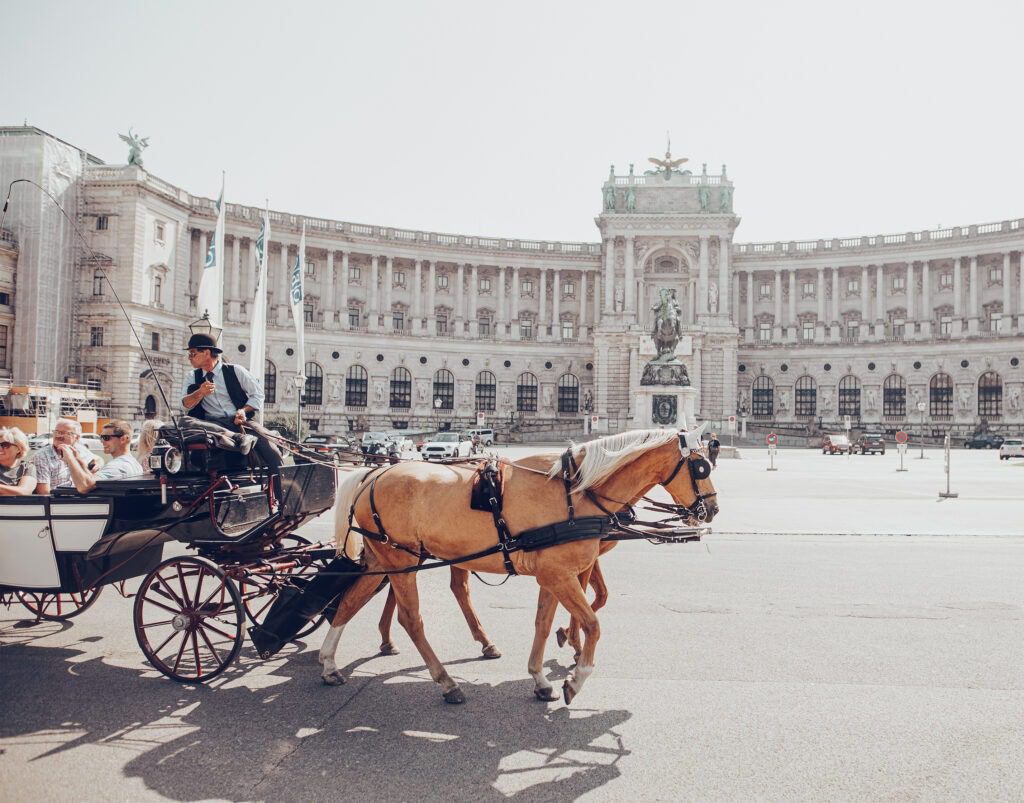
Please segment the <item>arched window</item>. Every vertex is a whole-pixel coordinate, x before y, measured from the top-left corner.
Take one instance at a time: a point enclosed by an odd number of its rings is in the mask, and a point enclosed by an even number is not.
[[[997,417],[1001,416],[1003,385],[1000,375],[993,371],[987,371],[978,380],[978,413],[981,418]]]
[[[559,379],[558,384],[558,413],[577,413],[579,410],[579,385],[578,378],[570,373],[562,375]]]
[[[392,408],[407,409],[411,407],[412,387],[411,374],[408,369],[401,367],[397,367],[391,372],[390,385],[390,399],[389,406]]]
[[[156,398],[152,395],[147,395],[144,404],[144,415],[146,419],[153,419],[156,415],[157,407]]]
[[[496,407],[496,379],[494,374],[489,371],[481,371],[476,378],[475,395],[476,411],[495,411]]]
[[[302,400],[304,404],[311,405],[321,405],[323,402],[323,372],[321,366],[315,362],[305,362],[304,371],[306,375],[306,382]]]
[[[277,374],[275,366],[269,359],[265,361],[264,386],[264,404],[272,404],[276,403],[276,384]]]
[[[368,385],[368,376],[366,370],[361,366],[357,364],[349,367],[346,374],[345,389],[345,406],[362,407],[367,407]]]
[[[771,417],[774,413],[774,386],[770,377],[762,375],[756,378],[752,387],[752,415],[755,417]]]
[[[452,410],[454,407],[454,397],[455,393],[454,378],[452,372],[446,369],[440,369],[434,374],[433,387],[433,396],[435,409]],[[439,409],[436,400],[438,399],[442,400]]]
[[[517,393],[516,397],[517,403],[516,411],[529,412],[536,412],[537,408],[538,390],[538,384],[536,376],[529,372],[525,372],[517,378]]]
[[[904,378],[897,374],[892,374],[886,378],[883,384],[883,416],[890,417],[906,417],[906,386]]]
[[[953,384],[952,379],[948,374],[940,373],[933,376],[929,384],[929,415],[933,417],[938,416],[951,416],[953,408]]]
[[[815,380],[812,377],[804,375],[798,379],[795,386],[795,414],[799,417],[812,417],[816,415],[816,408],[817,392]]]
[[[839,387],[839,415],[844,416],[848,415],[852,418],[859,418],[861,414],[861,385],[857,377],[851,375],[847,375],[840,380]]]

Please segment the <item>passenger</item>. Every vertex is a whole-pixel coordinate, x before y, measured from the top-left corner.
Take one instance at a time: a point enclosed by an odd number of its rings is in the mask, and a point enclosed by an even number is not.
[[[77,458],[73,449],[69,446],[61,446],[60,450],[71,473],[73,485],[81,493],[87,493],[95,489],[98,480],[110,480],[141,476],[143,472],[141,465],[129,451],[132,428],[126,421],[116,420],[104,425],[100,438],[103,442],[104,452],[113,458],[94,475],[88,472]]]
[[[35,494],[48,495],[54,488],[73,485],[70,470],[58,450],[64,446],[73,447],[82,465],[89,471],[94,473],[99,470],[101,463],[81,442],[82,427],[77,421],[62,418],[55,423],[53,434],[53,443],[38,451],[32,458],[37,480]]]
[[[251,420],[256,411],[260,409],[264,400],[263,384],[241,365],[224,363],[220,356],[222,352],[214,338],[205,334],[193,334],[189,341],[187,351],[192,371],[186,372],[181,404],[190,417],[218,425],[234,433],[242,432],[242,427],[253,434],[237,436],[237,448],[245,454],[253,448],[263,463],[276,475],[282,464],[282,456],[267,436],[267,431]]]
[[[160,429],[163,425],[162,421],[151,419],[144,422],[140,430],[140,435],[136,450],[135,457],[143,468],[144,473],[151,473],[149,465],[149,458],[156,444],[160,437]]]
[[[0,431],[0,496],[28,496],[32,494],[37,484],[35,468],[32,462],[24,459],[30,450],[27,438],[20,429],[3,427]]]

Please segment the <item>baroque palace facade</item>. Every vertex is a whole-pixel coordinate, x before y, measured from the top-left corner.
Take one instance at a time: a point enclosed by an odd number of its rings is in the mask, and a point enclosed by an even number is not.
[[[1020,219],[934,231],[758,244],[735,242],[734,184],[728,176],[681,170],[668,154],[658,171],[608,175],[595,202],[599,243],[551,242],[406,230],[271,212],[266,379],[268,419],[294,419],[299,402],[293,381],[297,372],[287,275],[305,221],[306,426],[324,431],[471,426],[480,412],[498,430],[567,435],[628,429],[637,416],[635,394],[645,362],[653,355],[652,312],[663,288],[675,296],[684,320],[678,355],[688,368],[699,419],[720,423],[731,414],[798,433],[838,427],[847,414],[855,427],[965,432],[983,422],[1006,433],[1023,429],[1024,284],[1020,281],[1024,228]],[[33,178],[56,195],[89,242],[84,249],[40,194],[19,184],[0,244],[0,399],[20,388],[72,381],[87,387],[102,413],[138,420],[146,414],[168,415],[156,379],[175,408],[186,366],[184,352],[204,258],[217,219],[214,205],[135,166],[110,166],[36,128],[0,128],[0,179]],[[247,343],[256,274],[255,240],[263,210],[227,204],[224,356],[248,365]],[[153,361],[151,371],[103,277],[109,276]]]

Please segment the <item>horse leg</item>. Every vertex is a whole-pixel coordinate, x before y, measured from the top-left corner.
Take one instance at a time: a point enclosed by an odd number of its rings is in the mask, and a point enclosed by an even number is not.
[[[575,696],[580,692],[587,679],[593,671],[596,646],[600,636],[600,628],[598,620],[576,576],[556,577],[551,581],[543,581],[557,599],[579,623],[584,635],[583,649],[575,666],[570,672],[563,686],[563,696],[566,704],[570,704]]]
[[[556,697],[553,687],[543,673],[544,646],[551,629],[558,602],[554,595],[544,587],[540,585],[539,590],[537,611],[535,619],[535,635],[528,663],[528,671],[535,681],[535,696],[542,701],[554,701]]]
[[[418,590],[415,577],[411,575],[392,575],[391,580],[398,606],[398,620],[416,646],[428,669],[433,680],[441,686],[445,702],[455,704],[466,702],[465,698],[457,683],[451,678],[427,641],[419,608]]]
[[[578,660],[581,649],[580,632],[578,623],[574,618],[570,616],[569,625],[564,628],[559,628],[556,632],[556,639],[559,647],[563,647],[567,642],[574,648],[574,660]],[[593,567],[589,567],[578,575],[578,579],[581,587],[585,592],[589,583]]]
[[[379,622],[379,630],[382,641],[380,647],[380,653],[383,655],[396,655],[400,652],[393,642],[391,636],[391,628],[396,607],[396,602],[393,588],[389,588],[388,594],[386,600]]]
[[[380,585],[380,576],[361,576],[343,596],[331,624],[331,627],[323,643],[318,656],[322,669],[321,673],[322,681],[327,685],[341,685],[346,681],[337,668],[335,656],[344,627],[374,594]]]
[[[486,634],[472,604],[469,585],[469,571],[460,567],[451,565],[451,575],[450,588],[458,603],[473,637],[482,647],[482,656],[487,659],[501,658],[501,653]]]

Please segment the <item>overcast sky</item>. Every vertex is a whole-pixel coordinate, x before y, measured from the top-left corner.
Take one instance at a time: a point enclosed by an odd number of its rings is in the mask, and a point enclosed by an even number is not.
[[[1016,2],[627,2],[262,2],[69,2],[0,0],[4,62],[0,124],[33,124],[114,164],[126,161],[128,151],[116,136],[131,127],[151,140],[144,164],[154,174],[197,194],[215,197],[225,170],[228,202],[262,205],[302,215],[435,231],[542,239],[596,241],[601,184],[613,162],[619,174],[664,153],[666,130],[672,131],[672,153],[717,174],[727,162],[743,242],[878,234],[1024,217],[1024,3]]]

